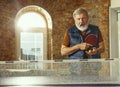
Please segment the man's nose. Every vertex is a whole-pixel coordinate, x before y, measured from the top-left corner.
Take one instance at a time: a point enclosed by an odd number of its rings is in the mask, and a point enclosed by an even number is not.
[[[83,22],[83,18],[82,19],[81,17],[80,22]]]

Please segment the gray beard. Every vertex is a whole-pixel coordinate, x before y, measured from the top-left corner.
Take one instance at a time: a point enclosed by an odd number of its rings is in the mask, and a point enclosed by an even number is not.
[[[79,27],[77,24],[76,26],[80,31],[84,31],[87,30],[88,26],[89,25],[85,25],[85,27]]]

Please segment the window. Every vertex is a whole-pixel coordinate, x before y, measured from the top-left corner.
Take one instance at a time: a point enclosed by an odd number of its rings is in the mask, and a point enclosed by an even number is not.
[[[43,9],[37,6],[32,6],[34,5],[25,7],[19,11],[17,15],[16,16],[15,27],[16,25],[16,45],[17,51],[16,55],[17,59],[22,60],[33,60],[37,61],[42,60],[46,60],[48,59],[48,55],[50,55],[51,60],[52,58],[52,53],[49,53],[49,54],[46,52],[51,52],[52,48],[47,48],[49,47],[47,46],[52,47],[52,45],[51,41],[52,40],[48,40],[48,38],[51,39],[52,38],[47,36],[50,36],[52,27],[51,18],[49,14]],[[47,43],[51,43],[51,44],[49,44]]]
[[[19,19],[18,24],[17,22],[17,27],[18,27],[24,30],[24,31],[29,29],[32,28],[37,27],[41,28],[45,28],[46,27],[45,20],[42,16],[42,15],[39,14],[35,12],[27,12],[22,15],[21,16]]]
[[[21,59],[26,60],[43,60],[43,33],[29,33],[23,32],[23,34],[22,32],[20,36],[21,36],[20,42],[21,46],[20,45],[21,53]]]

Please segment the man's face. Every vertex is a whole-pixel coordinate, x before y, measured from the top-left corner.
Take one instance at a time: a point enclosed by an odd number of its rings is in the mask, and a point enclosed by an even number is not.
[[[89,17],[84,13],[80,13],[82,14],[75,15],[74,19],[75,21],[75,23],[78,27],[82,28],[86,27],[87,24],[88,26],[88,21]]]

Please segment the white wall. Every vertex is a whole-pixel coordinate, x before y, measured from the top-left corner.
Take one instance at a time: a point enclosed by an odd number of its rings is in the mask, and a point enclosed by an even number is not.
[[[119,48],[118,35],[118,29],[117,16],[117,10],[116,10],[112,8],[110,8],[110,10],[109,14],[110,12],[109,17],[110,17],[109,20],[109,33],[110,37],[109,35],[110,45],[110,58],[119,58]]]
[[[119,53],[120,50],[119,45],[120,47],[119,43],[120,45],[119,40],[120,39],[119,36],[120,36],[118,32],[120,31],[120,25],[117,24],[119,24],[117,18],[117,13],[120,9],[120,0],[111,0],[110,11],[109,9],[110,13],[109,16],[109,20],[110,26],[109,24],[110,28],[110,58],[120,58],[120,53],[119,55],[120,51]],[[111,76],[115,76],[117,75],[115,74],[120,75],[120,66],[116,66],[116,62],[115,64],[111,63],[110,66],[110,74]]]
[[[120,7],[120,0],[111,0],[111,6],[112,8],[119,7]]]
[[[118,16],[117,18],[118,13],[116,12],[120,11],[120,0],[111,0],[111,4],[109,12],[110,13],[109,16],[110,17],[109,20],[110,36],[110,58],[120,58],[120,54],[119,53],[120,49],[119,48],[120,44],[119,39],[120,35],[118,33],[119,30],[118,25]]]
[[[120,0],[111,0],[110,11],[109,9],[110,13],[110,16],[109,14],[110,20],[109,18],[110,22],[109,20],[110,26],[109,24],[110,28],[110,58],[120,58],[120,53],[119,55],[120,51],[120,47],[119,49],[120,45],[119,38],[120,40],[119,36],[120,38],[120,34],[117,32],[120,32],[120,27],[118,25],[118,19],[117,15],[118,13],[116,12],[120,11]],[[114,43],[115,42],[117,43]]]

